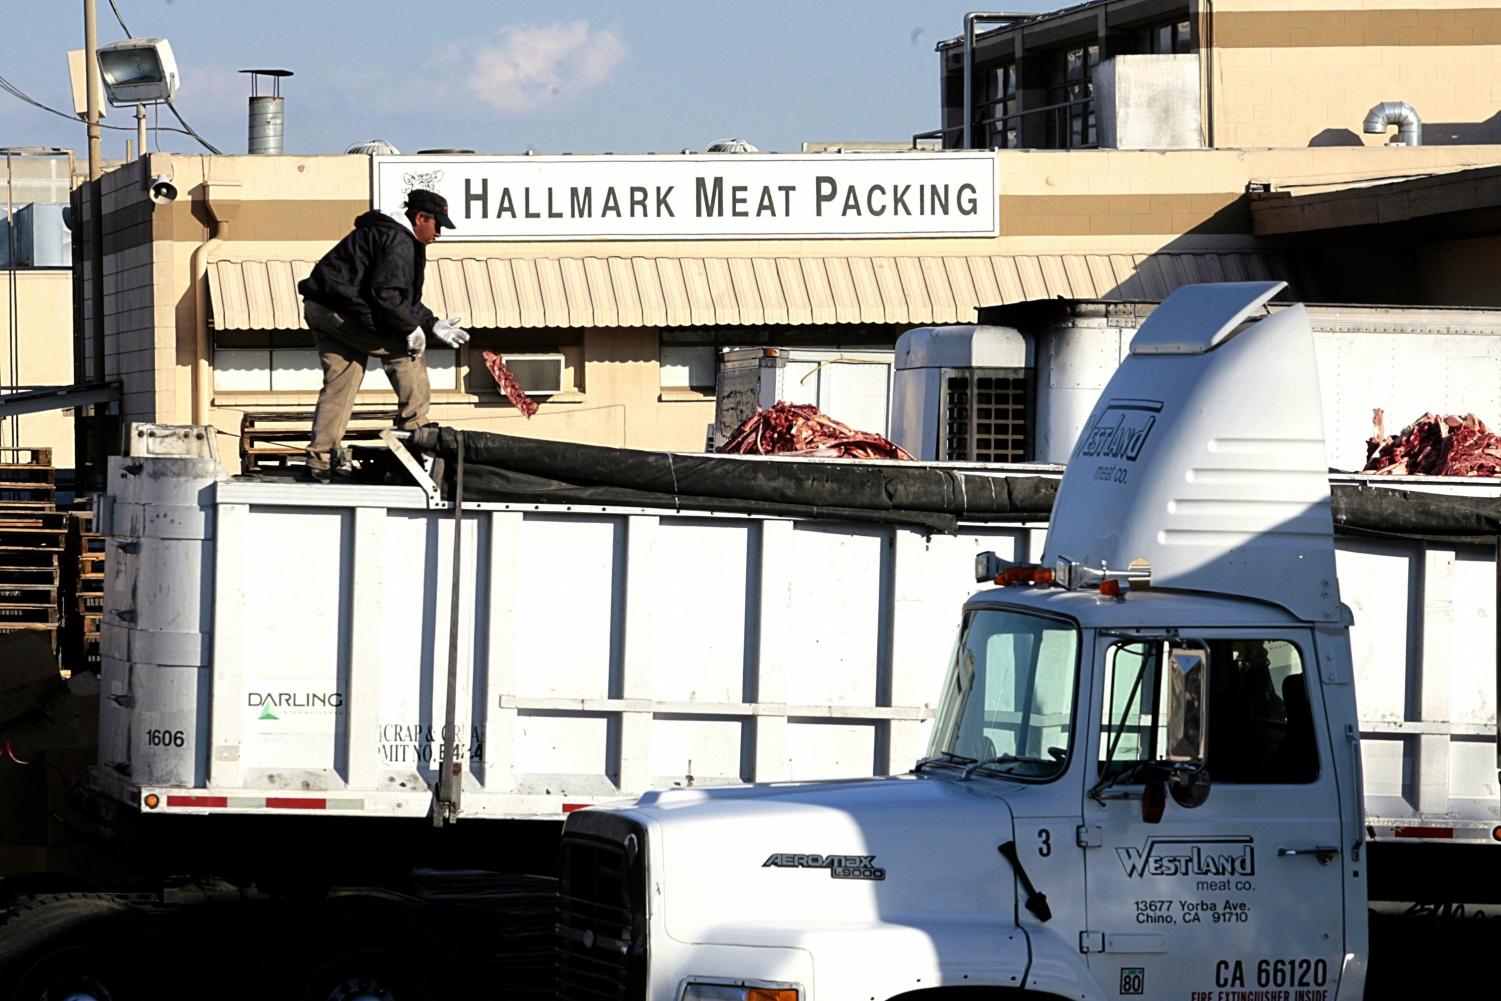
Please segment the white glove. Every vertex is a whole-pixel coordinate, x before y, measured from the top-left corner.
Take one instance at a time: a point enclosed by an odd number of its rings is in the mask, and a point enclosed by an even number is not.
[[[424,353],[426,342],[426,335],[420,327],[415,329],[408,335],[407,342],[409,355],[419,356]]]
[[[436,322],[433,329],[433,334],[437,339],[450,348],[457,348],[462,346],[470,340],[470,334],[459,326],[460,317],[451,317]]]

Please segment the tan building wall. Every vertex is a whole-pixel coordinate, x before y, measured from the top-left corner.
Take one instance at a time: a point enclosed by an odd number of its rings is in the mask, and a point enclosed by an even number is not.
[[[72,332],[72,277],[69,271],[45,270],[18,270],[14,272],[15,309],[12,313],[10,290],[11,271],[0,271],[0,331],[10,333],[13,314],[18,321],[20,362],[13,381],[20,386],[67,386],[74,382]],[[73,419],[70,410],[53,410],[0,421],[0,445],[12,445],[12,421],[17,423],[19,445],[52,449],[54,467],[71,468],[74,463]],[[0,360],[0,393],[7,391],[13,382],[8,351]]]
[[[974,305],[1062,295],[1114,298],[1159,296],[1182,282],[1230,277],[1195,265],[1216,255],[1244,255],[1247,261],[1274,261],[1278,246],[1250,236],[1248,183],[1320,188],[1381,176],[1420,174],[1501,162],[1501,147],[1352,148],[1278,150],[998,152],[1001,235],[990,239],[469,243],[439,241],[430,251],[429,289],[434,288],[434,268],[532,267],[542,274],[579,259],[598,268],[645,260],[680,260],[683,273],[748,274],[752,264],[772,268],[836,262],[882,279],[885,302],[863,303],[857,320],[890,333],[932,322],[964,322]],[[108,372],[125,380],[124,420],[193,421],[194,371],[200,355],[199,319],[213,320],[206,270],[214,268],[222,297],[235,277],[240,293],[286,298],[274,335],[284,344],[310,348],[310,334],[290,328],[297,315],[291,269],[311,266],[369,206],[370,162],[359,156],[205,157],[155,154],[148,166],[127,166],[106,178]],[[631,447],[699,450],[713,416],[713,400],[697,393],[661,389],[659,325],[575,324],[569,303],[528,314],[527,329],[475,329],[476,346],[508,351],[560,350],[568,360],[569,391],[546,399],[534,420],[523,420],[495,389],[475,352],[462,353],[445,388],[435,386],[433,419],[466,428]],[[293,393],[215,390],[212,370],[200,369],[204,416],[222,431],[221,454],[232,462],[243,412],[312,407],[316,383]],[[735,326],[757,343],[778,344],[779,324],[765,319],[772,311],[728,308],[717,292],[683,320],[694,327]],[[170,175],[182,194],[175,203],[154,207],[145,196],[144,177]],[[363,395],[362,403],[390,403],[389,390]]]
[[[0,394],[14,383],[20,386],[68,386],[74,382],[72,274],[69,270],[18,268],[14,271],[0,268],[0,329],[8,346],[14,318],[19,363],[12,373],[9,349],[0,356]],[[0,215],[26,204],[67,205],[77,163],[68,155],[24,155],[0,155]],[[75,461],[72,411],[54,410],[0,421],[0,445],[11,445],[14,430],[21,446],[52,448],[54,466],[71,469]]]
[[[1369,109],[1382,101],[1405,101],[1415,108],[1424,122],[1424,142],[1430,145],[1467,145],[1501,142],[1501,7],[1484,0],[1214,0],[1211,7],[1199,0],[1201,81],[1213,133],[1205,141],[1217,147],[1270,147],[1384,145],[1388,136],[1363,134],[1362,124]]]

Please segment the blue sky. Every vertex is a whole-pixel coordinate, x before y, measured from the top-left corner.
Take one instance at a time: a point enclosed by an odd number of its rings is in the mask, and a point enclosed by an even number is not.
[[[764,150],[797,150],[804,139],[910,139],[912,133],[938,127],[937,41],[961,35],[963,14],[974,0],[634,0],[634,2],[569,2],[569,0],[115,0],[134,35],[170,39],[183,75],[177,106],[195,129],[228,153],[245,152],[248,79],[235,71],[248,66],[286,67],[297,73],[282,88],[287,99],[286,151],[316,153],[342,152],[351,143],[376,136],[395,143],[404,153],[426,148],[472,148],[482,152],[658,151],[703,147],[718,138],[743,137]],[[6,30],[0,35],[0,75],[44,104],[71,109],[65,50],[82,47],[82,0],[18,0],[6,5]],[[0,91],[0,146],[84,146],[83,127],[28,106]],[[131,109],[111,109],[105,121],[133,131],[104,133],[107,157],[122,156],[126,137],[134,135]],[[97,0],[100,45],[124,37],[106,0]],[[161,132],[156,141],[163,150],[190,151],[198,148],[185,136]],[[1021,1],[1010,8],[1047,10],[1066,4]],[[161,125],[175,124],[164,110]]]

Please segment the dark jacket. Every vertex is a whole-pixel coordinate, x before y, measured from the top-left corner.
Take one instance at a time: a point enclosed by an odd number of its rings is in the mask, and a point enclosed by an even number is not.
[[[369,211],[356,218],[353,230],[326,254],[297,288],[303,297],[367,326],[376,333],[400,341],[402,351],[409,334],[418,327],[431,334],[436,317],[421,301],[427,250],[403,224],[380,211]]]

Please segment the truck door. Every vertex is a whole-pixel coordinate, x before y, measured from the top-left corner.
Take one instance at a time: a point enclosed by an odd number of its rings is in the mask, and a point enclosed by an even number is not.
[[[1189,788],[1167,797],[1158,823],[1143,820],[1143,797],[1152,762],[1165,757],[1168,641],[1123,638],[1099,643],[1094,739],[1100,779],[1085,798],[1080,840],[1085,846],[1087,928],[1079,944],[1105,997],[1203,1001],[1236,996],[1234,990],[1280,992],[1242,996],[1328,1001],[1334,997],[1344,954],[1341,815],[1316,679],[1308,681],[1315,662],[1309,634],[1241,631],[1235,634],[1205,633],[1188,643],[1205,653],[1208,798],[1195,807]]]

